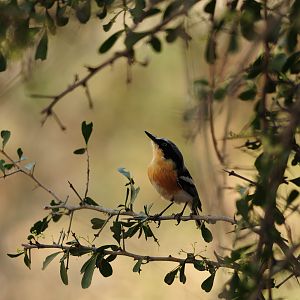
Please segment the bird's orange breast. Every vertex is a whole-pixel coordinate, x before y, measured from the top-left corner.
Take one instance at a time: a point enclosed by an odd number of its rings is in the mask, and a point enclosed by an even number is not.
[[[172,161],[164,160],[155,160],[151,162],[148,168],[148,176],[152,184],[156,189],[164,198],[168,199],[172,199],[173,197],[180,189],[177,182],[177,173],[175,169],[174,170],[174,165]]]

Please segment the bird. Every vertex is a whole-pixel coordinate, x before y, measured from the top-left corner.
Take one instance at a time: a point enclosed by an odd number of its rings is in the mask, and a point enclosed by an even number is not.
[[[184,203],[184,207],[181,213],[177,214],[178,220],[178,224],[187,204],[190,208],[193,215],[199,215],[202,210],[201,202],[193,179],[185,165],[183,155],[175,144],[171,141],[165,138],[160,138],[145,130],[146,134],[151,140],[153,151],[153,156],[148,168],[148,176],[151,183],[160,195],[165,199],[172,202],[159,214],[156,216],[160,216],[174,203]],[[201,220],[195,220],[197,227],[201,228],[202,224]]]

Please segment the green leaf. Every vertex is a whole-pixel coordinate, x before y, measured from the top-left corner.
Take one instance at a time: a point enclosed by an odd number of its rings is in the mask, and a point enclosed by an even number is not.
[[[113,274],[113,270],[110,263],[104,258],[102,258],[98,267],[100,272],[104,277],[108,277],[112,275]]]
[[[205,241],[205,242],[210,243],[213,239],[212,233],[210,231],[205,225],[204,222],[201,227],[201,230],[202,236]]]
[[[141,267],[143,260],[141,257],[136,263],[133,268],[133,272],[138,272],[140,275],[141,269]]]
[[[169,285],[171,285],[173,283],[176,276],[178,272],[179,268],[176,268],[176,269],[166,274],[165,279],[164,277],[164,282]]]
[[[125,169],[125,168],[122,167],[117,169],[119,173],[120,173],[124,176],[125,176],[130,182],[131,178],[130,172]]]
[[[1,52],[0,50],[0,72],[1,72],[5,71],[7,67],[7,63],[6,59],[2,53]]]
[[[208,64],[214,64],[216,59],[217,59],[216,48],[216,42],[213,34],[210,34],[210,35],[207,42],[205,53],[205,58]]]
[[[137,32],[129,31],[127,35],[124,42],[127,49],[132,49],[133,46],[139,41],[149,34],[149,32],[148,31],[142,32]]]
[[[107,32],[111,29],[114,22],[112,21],[108,22],[107,24],[105,24],[102,26],[104,31]]]
[[[11,132],[7,130],[3,130],[1,131],[2,143],[2,148],[3,150],[8,141],[11,135]]]
[[[4,168],[5,161],[2,159],[0,159],[0,169],[5,176],[5,166]]]
[[[203,261],[195,260],[193,263],[195,269],[197,269],[199,271],[205,271],[206,269],[205,265]]]
[[[107,15],[107,7],[108,6],[104,5],[102,12],[97,14],[97,17],[101,20],[103,20]]]
[[[31,262],[30,258],[27,253],[27,251],[25,251],[24,260],[25,265],[30,269],[31,269]]]
[[[165,10],[164,14],[163,15],[163,20],[167,19],[168,18],[178,10],[182,3],[182,1],[178,0],[174,0],[176,1],[171,2],[167,7]]]
[[[90,286],[92,279],[95,267],[96,261],[98,254],[97,254],[95,255],[94,255],[89,259],[87,264],[84,270],[84,271],[81,283],[82,288],[86,289],[87,288]]]
[[[14,254],[11,254],[7,253],[7,255],[11,258],[15,258],[20,256],[24,254],[24,251]]]
[[[35,55],[35,60],[42,59],[40,60],[45,60],[47,58],[48,44],[48,36],[46,31],[45,31],[37,47]]]
[[[73,154],[80,155],[84,154],[86,152],[86,148],[80,148],[75,150],[74,149]]]
[[[48,216],[43,219],[38,221],[31,227],[30,232],[33,234],[38,235],[45,231],[48,227],[48,224],[50,220],[48,220]]]
[[[121,30],[119,31],[118,31],[112,35],[106,40],[103,42],[99,49],[99,53],[101,53],[102,54],[107,52],[115,43],[124,31],[125,30]]]
[[[66,285],[68,285],[68,276],[64,261],[65,260],[61,260],[60,265],[60,275],[62,282]]]
[[[286,207],[287,207],[299,196],[299,192],[296,190],[292,190],[288,197],[286,201]]]
[[[93,200],[93,199],[89,197],[85,197],[84,201],[82,201],[86,204],[95,206],[99,206],[99,204]]]
[[[82,122],[82,134],[85,140],[86,145],[87,145],[91,134],[93,129],[93,124],[92,122],[88,124],[87,124],[86,121]]]
[[[185,268],[185,264],[186,263],[182,264],[181,269],[180,267],[179,278],[181,283],[185,284],[186,282]]]
[[[58,254],[63,253],[60,251],[58,252],[56,252],[46,257],[43,263],[42,271],[43,270],[47,269],[46,268]]]
[[[216,3],[216,0],[211,0],[209,3],[208,2],[204,8],[204,11],[209,14],[214,15]]]
[[[161,44],[160,40],[156,36],[152,36],[152,37],[149,42],[149,43],[152,47],[155,52],[161,52],[162,47]]]
[[[98,229],[102,228],[106,221],[98,218],[93,218],[92,220],[91,218],[92,228],[93,229]]]
[[[91,16],[91,4],[90,0],[85,0],[80,3],[79,1],[78,7],[76,9],[76,16],[80,23],[84,24],[87,23]]]
[[[67,6],[61,6],[60,7],[59,2],[57,2],[56,17],[56,22],[57,26],[63,26],[67,25],[67,24],[69,20],[69,18],[65,16],[65,14]]]
[[[12,169],[14,166],[14,164],[4,164],[4,168],[8,170]]]
[[[239,94],[239,99],[244,101],[253,100],[255,99],[257,93],[257,89],[255,84],[252,84],[248,86],[246,90]]]
[[[84,203],[90,205],[95,206],[99,206],[99,204],[92,199],[93,198],[87,197],[84,199]]]
[[[17,151],[17,155],[18,153],[19,160],[22,160],[23,154],[23,152],[21,148],[18,148]]]
[[[81,246],[79,246],[77,245],[79,244],[75,245],[69,249],[69,251],[70,255],[75,256],[80,256],[93,252],[89,249],[87,249]]]
[[[211,274],[206,280],[202,282],[201,287],[204,291],[208,293],[209,292],[210,292],[213,286],[213,284],[215,276],[215,272]]]
[[[300,187],[300,177],[297,178],[296,178],[289,180],[289,181],[293,183],[297,186]]]
[[[114,221],[112,226],[110,228],[113,233],[114,233],[113,236],[116,241],[120,244],[121,236],[121,223],[117,221]]]
[[[227,89],[226,87],[219,87],[221,88],[217,88],[214,93],[214,99],[217,100],[222,100],[224,99],[226,95]]]

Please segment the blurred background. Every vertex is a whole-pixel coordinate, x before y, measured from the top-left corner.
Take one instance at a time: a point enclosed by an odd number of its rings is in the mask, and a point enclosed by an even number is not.
[[[142,46],[138,55],[141,60],[150,60],[147,67],[136,66],[132,67],[132,84],[126,84],[126,61],[120,61],[93,77],[89,84],[95,107],[90,111],[84,91],[80,88],[67,96],[54,108],[68,130],[62,131],[51,117],[42,128],[40,111],[47,105],[48,100],[31,98],[31,94],[56,94],[73,81],[75,74],[81,75],[86,74],[83,66],[100,64],[107,57],[97,55],[97,48],[106,37],[98,28],[99,22],[95,20],[83,26],[75,22],[49,40],[48,59],[44,62],[32,62],[30,52],[8,70],[0,75],[0,129],[10,130],[12,135],[6,149],[16,158],[16,148],[21,147],[29,162],[36,162],[35,174],[41,182],[63,199],[69,195],[69,203],[77,204],[77,200],[67,184],[68,179],[82,194],[85,188],[86,172],[86,161],[84,156],[75,156],[72,151],[85,145],[80,131],[82,121],[93,122],[94,128],[90,141],[91,176],[89,196],[100,204],[113,209],[124,201],[126,180],[117,172],[117,168],[124,167],[130,171],[141,190],[135,205],[136,211],[141,211],[144,205],[154,203],[152,213],[160,212],[168,203],[161,199],[148,180],[146,170],[152,154],[151,145],[144,133],[144,129],[156,135],[168,138],[176,143],[183,153],[188,167],[195,180],[203,205],[204,214],[219,214],[233,217],[235,205],[236,193],[232,188],[241,181],[225,177],[212,149],[207,127],[203,127],[191,138],[191,124],[183,120],[187,111],[193,109],[195,104],[189,92],[190,86],[191,66],[195,71],[192,76],[201,78],[207,71],[203,64],[203,41],[206,34],[205,27],[188,51],[179,43],[168,45],[163,43],[163,52],[157,55],[147,46]],[[64,299],[68,298],[81,299],[197,299],[216,299],[226,281],[228,270],[218,271],[212,292],[208,294],[201,289],[201,283],[209,276],[209,272],[199,272],[189,265],[186,269],[187,281],[185,285],[176,280],[171,287],[163,282],[164,276],[177,265],[168,262],[144,264],[140,275],[131,271],[135,263],[131,258],[121,257],[112,262],[114,270],[112,277],[104,278],[96,271],[90,288],[84,291],[80,285],[80,267],[88,257],[70,258],[69,285],[64,287],[59,275],[58,256],[45,271],[41,270],[43,259],[54,251],[44,250],[32,250],[32,270],[28,271],[21,258],[11,259],[5,253],[15,253],[25,241],[33,222],[43,218],[48,213],[42,209],[53,199],[41,189],[36,189],[32,181],[19,173],[0,181],[1,196],[0,219],[1,249],[0,254],[0,299]],[[232,226],[222,223],[209,226],[214,236],[214,242],[205,244],[193,222],[183,222],[177,227],[173,221],[162,222],[160,229],[152,228],[160,243],[160,247],[153,241],[134,238],[127,243],[127,250],[141,254],[162,256],[170,255],[186,257],[185,253],[194,251],[214,260],[214,251],[223,255],[232,245],[231,234]],[[72,230],[84,239],[91,240],[94,232],[91,228],[90,218],[105,216],[93,212],[81,211],[75,213]],[[235,140],[228,144],[227,154],[232,165],[247,166],[252,157],[236,149],[242,142]],[[69,219],[65,217],[57,224],[51,223],[41,242],[50,243],[58,239],[59,231],[68,227]],[[216,119],[216,130],[218,137],[223,131],[222,125],[228,113],[219,107]],[[230,130],[237,133],[244,124],[245,119],[241,117],[230,123]],[[97,242],[99,246],[113,241],[108,230],[104,230]],[[298,299],[299,288],[288,281],[289,299]],[[234,107],[235,116],[251,109],[249,105],[241,102]],[[181,206],[174,206],[170,212],[180,212]],[[243,170],[243,175],[251,176],[251,171]],[[287,296],[287,289],[277,296]]]

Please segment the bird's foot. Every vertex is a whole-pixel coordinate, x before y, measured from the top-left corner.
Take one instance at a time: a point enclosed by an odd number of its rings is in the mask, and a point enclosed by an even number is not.
[[[178,213],[174,215],[174,219],[178,221],[177,222],[176,226],[178,226],[179,225],[181,221],[181,217],[183,216],[183,212],[179,212],[181,213]]]
[[[159,214],[155,214],[152,218],[153,221],[156,222],[157,222],[157,228],[159,228],[161,224],[161,222],[160,218],[162,214],[161,213]]]

